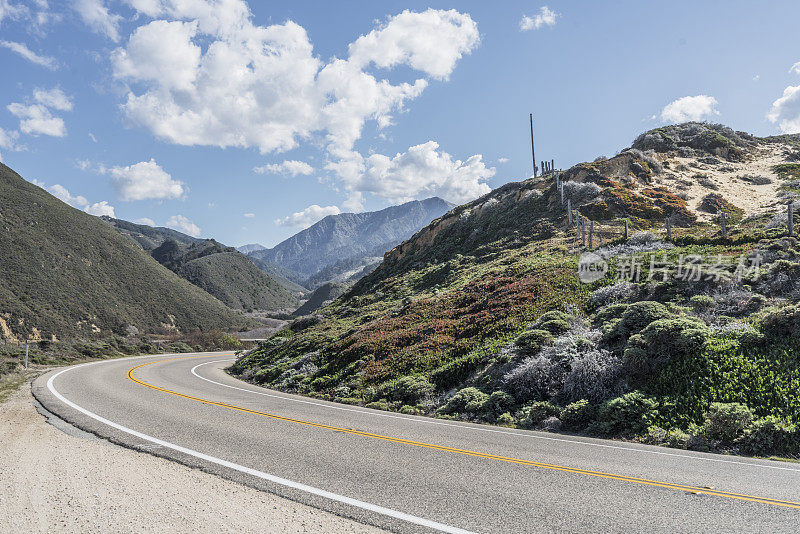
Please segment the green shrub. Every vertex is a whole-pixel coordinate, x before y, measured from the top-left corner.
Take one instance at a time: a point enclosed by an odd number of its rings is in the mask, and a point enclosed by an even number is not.
[[[646,434],[642,438],[642,442],[654,445],[665,445],[674,448],[686,449],[688,445],[690,437],[687,433],[679,429],[666,430],[658,426],[655,425],[648,427]]]
[[[485,401],[481,408],[481,411],[486,420],[493,421],[501,414],[508,411],[515,403],[514,398],[505,392],[501,391],[494,391]]]
[[[404,376],[387,384],[382,387],[382,394],[393,401],[398,401],[408,405],[415,405],[420,401],[432,395],[435,391],[435,387],[425,377],[419,376]]]
[[[416,406],[404,405],[399,409],[400,413],[408,415],[421,415],[425,412]]]
[[[468,387],[460,390],[448,400],[448,401],[443,407],[439,409],[440,413],[448,414],[459,413],[466,413],[475,414],[481,411],[481,410],[489,398],[487,394],[474,387]]]
[[[173,353],[188,353],[193,352],[193,348],[184,342],[178,341],[180,342],[176,342],[170,343],[167,347],[167,351]]]
[[[652,425],[657,414],[656,410],[658,405],[656,401],[638,391],[634,391],[617,398],[606,401],[600,406],[598,413],[598,421],[602,432],[609,435],[638,435],[642,434]]]
[[[713,308],[716,304],[716,300],[712,296],[708,295],[695,295],[690,298],[689,301],[690,304],[695,311],[704,311]]]
[[[560,412],[559,417],[564,428],[570,430],[580,430],[585,429],[596,416],[596,408],[592,405],[585,398],[569,404]]]
[[[788,423],[774,416],[769,416],[754,421],[737,443],[743,453],[752,455],[765,456],[777,455],[789,457],[797,457],[800,453],[800,430],[796,425]]]
[[[705,415],[705,421],[703,427],[703,433],[709,438],[723,441],[730,442],[741,436],[745,429],[750,426],[754,418],[752,410],[748,407],[739,403],[720,403],[716,402],[711,404],[709,409]]]
[[[697,320],[686,318],[674,318],[672,319],[659,319],[652,322],[639,334],[632,335],[624,351],[623,359],[626,366],[632,374],[642,377],[650,375],[660,370],[672,359],[680,359],[700,353],[710,334],[705,324]]]
[[[561,335],[569,330],[570,326],[568,322],[560,319],[552,319],[539,324],[539,328],[540,328],[550,333],[555,336]]]
[[[380,401],[376,401],[368,403],[364,406],[367,408],[382,410],[386,411],[390,410],[388,403],[382,400]]]
[[[674,316],[664,304],[654,301],[641,301],[629,305],[626,310],[622,313],[621,318],[614,331],[614,335],[626,339],[630,336],[639,332],[656,320],[673,318]]]
[[[497,425],[512,428],[516,426],[516,419],[508,412],[504,412],[497,418],[496,423]]]
[[[553,339],[553,335],[549,331],[541,329],[533,329],[531,330],[526,330],[516,338],[515,345],[520,353],[523,355],[534,355],[545,345],[551,343]]]
[[[786,337],[795,335],[800,329],[800,305],[794,305],[771,309],[766,312],[761,321],[762,327],[764,332],[767,336],[778,337]]]
[[[534,428],[540,425],[547,418],[560,415],[561,409],[547,401],[538,401],[526,406],[521,410],[518,418],[523,428]]]

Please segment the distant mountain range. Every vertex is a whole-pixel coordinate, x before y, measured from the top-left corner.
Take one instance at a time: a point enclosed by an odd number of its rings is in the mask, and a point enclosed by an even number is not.
[[[0,307],[0,339],[5,341],[36,340],[82,336],[99,336],[110,333],[125,334],[135,331],[158,333],[163,332],[220,329],[227,330],[251,327],[253,322],[226,306],[219,300],[158,263],[138,245],[98,218],[73,208],[57,199],[44,190],[26,181],[10,168],[0,163]]]
[[[381,261],[384,253],[410,237],[419,230],[455,206],[437,196],[421,201],[413,201],[374,212],[346,213],[328,216],[270,249],[252,250],[248,254],[261,268],[278,272],[282,270],[286,278],[313,290],[328,281],[342,281],[360,278]]]
[[[237,247],[238,251],[244,254],[246,254],[266,249],[263,245],[257,244],[248,244]]]
[[[136,242],[157,261],[177,274],[216,297],[231,308],[245,310],[292,310],[299,305],[296,290],[285,287],[277,278],[258,268],[252,261],[232,247],[227,247],[212,239],[201,240],[171,229],[137,224],[105,216],[103,220]],[[286,281],[285,285],[294,286],[291,282]]]

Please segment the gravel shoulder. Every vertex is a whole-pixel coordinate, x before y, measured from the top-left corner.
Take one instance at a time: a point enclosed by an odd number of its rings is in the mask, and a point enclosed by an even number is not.
[[[120,447],[76,429],[57,420],[50,425],[35,407],[29,384],[24,384],[0,405],[0,532],[166,532],[371,533],[383,531],[203,472],[168,460]]]

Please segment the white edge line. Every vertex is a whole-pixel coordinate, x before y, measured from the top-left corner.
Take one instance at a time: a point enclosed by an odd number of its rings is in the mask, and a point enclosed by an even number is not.
[[[469,531],[409,514],[351,498],[263,472],[177,445],[128,428],[100,416],[74,403],[66,398],[54,388],[53,383],[58,376],[74,369],[90,365],[109,362],[103,361],[83,364],[65,369],[54,374],[47,380],[47,388],[58,400],[77,411],[110,427],[147,441],[194,457],[280,485],[389,517],[443,532],[455,534],[473,534]]]
[[[191,369],[191,373],[198,378],[217,385],[245,392],[292,402],[307,404],[332,409],[369,415],[403,420],[411,422],[444,426],[513,436],[589,446],[651,454],[703,461],[732,464],[760,468],[782,470],[800,473],[800,469],[776,465],[771,465],[708,457],[674,453],[663,451],[613,445],[551,437],[528,433],[513,432],[496,429],[453,424],[426,418],[412,418],[374,411],[362,410],[307,400],[298,399],[234,386],[215,381],[199,375],[195,370],[202,366],[228,361],[235,360],[235,358],[227,358],[198,364]]]

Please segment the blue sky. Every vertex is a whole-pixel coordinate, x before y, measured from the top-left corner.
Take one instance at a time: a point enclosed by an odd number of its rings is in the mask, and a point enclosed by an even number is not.
[[[538,159],[555,159],[560,167],[618,152],[644,130],[688,119],[709,120],[761,135],[800,132],[800,3],[725,1],[652,3],[629,1],[509,2],[246,2],[242,0],[77,0],[73,2],[0,0],[0,158],[16,171],[81,209],[165,225],[234,245],[256,242],[271,246],[328,213],[379,208],[411,199],[436,195],[461,203],[504,183],[531,175],[527,114],[534,112]]]

